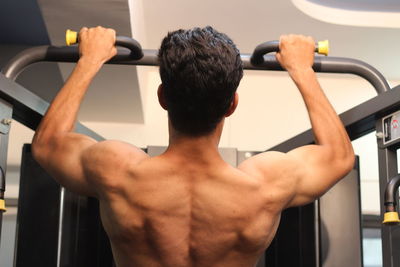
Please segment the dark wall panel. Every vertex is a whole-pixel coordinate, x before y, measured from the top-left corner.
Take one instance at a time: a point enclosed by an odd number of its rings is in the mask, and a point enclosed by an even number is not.
[[[60,199],[60,186],[32,159],[30,146],[25,145],[23,151],[21,169],[21,173],[16,233],[17,237],[16,246],[16,267],[38,266],[47,267],[51,267],[56,266],[57,252],[57,243],[58,223]]]
[[[19,202],[17,221],[16,262],[16,267],[26,267],[30,266],[51,267],[57,266],[58,240],[60,207],[63,208],[60,267],[113,267],[113,259],[109,241],[102,226],[99,213],[99,205],[96,199],[79,196],[65,190],[61,199],[61,188],[33,159],[30,145],[24,145],[23,152],[21,170]]]
[[[282,212],[280,225],[273,241],[265,254],[265,262],[267,267],[280,267],[284,266],[297,267],[316,267],[315,231],[314,210],[315,208],[313,203],[306,206],[288,209]]]

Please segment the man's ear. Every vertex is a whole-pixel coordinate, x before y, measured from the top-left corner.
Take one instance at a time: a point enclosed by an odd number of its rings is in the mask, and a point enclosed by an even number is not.
[[[164,110],[167,110],[167,106],[164,95],[164,88],[162,84],[160,84],[157,91],[158,99],[159,103]]]
[[[239,98],[238,94],[236,91],[230,107],[227,112],[226,111],[225,117],[228,117],[233,114],[233,113],[236,109],[238,104]]]

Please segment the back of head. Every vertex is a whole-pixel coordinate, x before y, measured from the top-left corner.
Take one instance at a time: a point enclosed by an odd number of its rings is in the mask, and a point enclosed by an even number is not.
[[[164,96],[167,106],[169,118],[175,130],[185,135],[192,136],[204,135],[212,132],[229,109],[235,93],[243,74],[243,68],[240,53],[230,38],[208,26],[204,28],[195,28],[188,30],[180,30],[169,33],[162,42],[159,54],[160,74],[164,90]]]

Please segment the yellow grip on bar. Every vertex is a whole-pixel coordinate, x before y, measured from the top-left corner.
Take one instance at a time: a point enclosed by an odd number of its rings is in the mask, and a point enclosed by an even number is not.
[[[5,203],[5,200],[4,199],[0,199],[0,213],[1,211],[4,212],[6,211]]]
[[[69,28],[66,32],[66,45],[69,46],[77,43],[78,41],[78,33],[75,31],[69,30]]]
[[[383,224],[391,225],[395,225],[400,223],[399,216],[397,212],[386,212],[384,215],[384,219]]]
[[[329,52],[329,41],[327,40],[323,40],[325,41],[320,41],[318,42],[318,46],[317,53],[320,54],[327,56]]]

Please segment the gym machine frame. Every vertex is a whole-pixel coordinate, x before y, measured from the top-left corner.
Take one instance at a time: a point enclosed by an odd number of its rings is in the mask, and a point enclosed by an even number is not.
[[[345,73],[358,75],[371,83],[377,92],[377,96],[339,115],[352,139],[353,140],[374,130],[376,120],[400,108],[400,103],[396,100],[400,98],[400,86],[391,90],[384,77],[373,67],[361,61],[347,58],[325,57],[315,57],[313,68],[316,72],[327,73]],[[45,101],[21,86],[13,82],[21,71],[27,66],[39,61],[60,62],[76,62],[79,58],[77,47],[65,47],[41,46],[28,49],[20,53],[4,67],[0,76],[0,116],[2,106],[7,107],[13,118],[34,131],[39,123],[49,104]],[[110,60],[108,64],[158,66],[157,50],[142,50],[139,46],[141,54],[132,55],[135,51],[119,48],[116,56]],[[246,70],[262,70],[283,71],[274,56],[261,54],[262,58],[256,65],[251,62],[252,54],[240,54]],[[313,139],[312,131],[309,130],[270,149],[279,151],[286,152],[296,147],[312,143]],[[0,166],[5,175],[8,135],[8,131],[3,132],[0,127]],[[90,136],[99,141],[105,139],[77,122],[76,131]],[[58,250],[60,254],[62,234],[62,222],[63,212],[60,208]],[[398,265],[391,265],[386,262],[392,262],[391,256],[384,253],[384,267],[393,267]],[[385,247],[386,242],[394,243],[392,239],[388,238],[383,230],[382,239]],[[4,197],[5,180],[1,179],[0,197]],[[381,178],[381,187],[386,184],[387,178]],[[61,192],[60,200],[62,206],[64,189]],[[0,228],[2,214],[0,211]],[[58,267],[60,264],[58,255]]]

